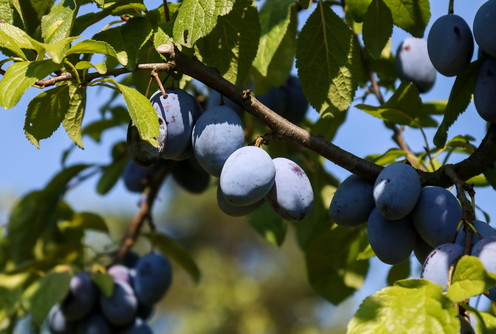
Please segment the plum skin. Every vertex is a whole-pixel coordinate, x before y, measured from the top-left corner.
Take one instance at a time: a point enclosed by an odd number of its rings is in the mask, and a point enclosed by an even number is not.
[[[496,0],[489,0],[484,3],[478,10],[474,18],[473,27],[473,31],[474,37],[477,43],[481,49],[492,57],[496,57]]]
[[[423,265],[421,274],[421,278],[427,279],[447,289],[449,278],[449,268],[457,259],[463,256],[464,248],[458,244],[450,243],[444,243],[444,244],[437,246],[427,257]]]
[[[167,258],[160,254],[152,252],[154,253],[149,253],[140,258],[135,268],[136,272],[133,278],[133,287],[139,302],[146,306],[152,306],[162,298],[170,287],[172,280],[172,268],[171,264]]]
[[[477,111],[482,118],[488,122],[492,123],[496,123],[496,108],[494,107],[496,104],[496,95],[493,93],[496,89],[496,60],[493,58],[488,58],[483,63],[478,73],[473,93],[475,106]]]

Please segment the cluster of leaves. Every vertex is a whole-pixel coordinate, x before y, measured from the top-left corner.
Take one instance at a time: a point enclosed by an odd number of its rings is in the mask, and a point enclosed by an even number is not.
[[[477,61],[457,78],[448,101],[424,102],[415,86],[408,82],[397,86],[390,39],[394,25],[417,37],[422,37],[430,17],[429,0],[349,0],[345,2],[298,0],[267,1],[259,11],[253,0],[186,0],[175,3],[160,3],[156,9],[148,9],[140,0],[77,0],[49,1],[28,0],[24,1],[0,1],[0,49],[5,56],[0,65],[8,65],[0,82],[0,106],[6,109],[14,107],[29,88],[34,86],[43,89],[27,106],[24,130],[29,141],[37,146],[62,125],[77,146],[83,148],[83,135],[99,142],[102,133],[114,127],[124,127],[131,119],[144,139],[154,144],[159,131],[155,113],[146,96],[151,70],[170,71],[175,67],[155,50],[159,45],[173,43],[184,53],[217,70],[222,77],[239,86],[252,86],[257,95],[285,82],[295,62],[305,95],[321,117],[314,122],[307,120],[300,127],[331,141],[360,89],[378,96],[379,106],[361,104],[357,107],[389,124],[406,125],[420,129],[438,126],[435,115],[446,114],[433,141],[436,147],[418,153],[397,149],[367,158],[382,166],[407,156],[418,167],[432,172],[447,163],[451,151],[471,155],[476,149],[470,136],[457,136],[447,141],[448,130],[468,105],[478,66]],[[84,232],[90,230],[108,232],[104,219],[95,213],[74,211],[64,199],[65,193],[75,184],[95,174],[100,174],[97,191],[102,195],[110,191],[119,179],[128,158],[124,139],[112,148],[112,162],[107,165],[77,165],[63,168],[43,189],[26,194],[12,209],[6,231],[0,239],[0,265],[2,269],[0,314],[4,315],[0,328],[11,329],[17,318],[31,312],[36,325],[41,326],[49,307],[64,297],[71,272],[92,267],[95,273],[102,272],[108,258],[89,255],[84,246]],[[312,214],[303,222],[294,225],[299,244],[305,255],[309,281],[316,292],[334,304],[339,304],[361,287],[369,269],[370,250],[363,227],[351,228],[336,227],[327,217],[327,206],[338,182],[323,169],[324,158],[286,142],[272,142],[268,149],[272,156],[290,157],[306,168],[316,195]],[[493,277],[481,269],[471,276],[468,270],[476,260],[468,265],[458,265],[451,288],[444,295],[441,288],[422,280],[404,280],[366,299],[349,327],[350,332],[375,332],[387,324],[390,331],[407,326],[427,333],[431,322],[423,322],[426,316],[444,329],[436,332],[455,333],[459,327],[456,305],[496,284]],[[248,222],[265,238],[278,246],[283,243],[289,224],[263,208],[247,218]],[[147,235],[156,247],[185,268],[195,280],[199,280],[199,271],[191,256],[168,236],[155,231]],[[105,86],[115,91],[103,108],[101,119],[81,127],[87,104],[87,90],[94,86]],[[250,141],[268,129],[248,115],[244,115]],[[391,267],[390,282],[409,277],[409,263]],[[496,325],[491,315],[463,306],[480,318],[479,325],[494,329]],[[80,39],[93,26],[112,17],[120,18],[89,38]],[[184,87],[192,79],[177,73],[163,78],[170,86],[174,80]],[[79,10],[90,2],[99,9],[81,16]],[[480,184],[495,183],[496,173],[488,171]],[[298,32],[299,12],[307,12],[309,16]],[[399,307],[406,304],[418,306],[416,316],[409,310]],[[126,106],[112,104],[120,93]],[[106,274],[99,274],[96,282],[104,282]],[[435,159],[447,151],[445,162]],[[381,90],[391,96],[382,102]],[[458,287],[472,284],[464,292]],[[367,89],[377,83],[378,89]]]

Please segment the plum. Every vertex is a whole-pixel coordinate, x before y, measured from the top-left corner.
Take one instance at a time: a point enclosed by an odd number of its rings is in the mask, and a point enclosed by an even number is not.
[[[170,261],[162,255],[158,253],[153,252],[142,256],[136,265],[135,269],[136,271],[133,280],[133,287],[139,302],[146,306],[152,306],[162,298],[170,287],[172,280],[172,267]]]
[[[463,18],[454,14],[447,14],[437,19],[432,26],[429,32],[427,42],[428,52],[431,62],[438,72],[446,76],[455,76],[461,73],[471,61],[474,49],[474,45],[472,33],[469,26]]]
[[[131,286],[124,281],[118,279],[114,279],[114,285],[113,294],[109,297],[102,294],[100,296],[100,308],[105,317],[111,324],[119,326],[126,325],[132,323],[136,315],[138,304],[137,298]]]
[[[70,283],[70,288],[69,293],[61,304],[61,310],[65,317],[70,320],[77,320],[81,319],[90,313],[91,310],[93,309],[97,299],[97,289],[91,280],[91,278],[88,272],[79,272],[72,276]]]
[[[47,326],[51,334],[73,334],[76,327],[76,323],[67,319],[61,310],[61,304],[55,304],[50,310],[47,319]]]
[[[275,167],[275,178],[273,186],[266,197],[272,208],[284,219],[294,221],[299,221],[304,219],[310,212],[313,206],[313,202],[314,196],[311,184],[306,174],[301,167],[291,160],[286,158],[279,157],[272,160]]]
[[[102,314],[97,312],[94,312],[88,317],[81,321],[78,325],[77,332],[72,332],[79,334],[111,334],[115,332],[112,326]]]
[[[198,119],[193,129],[192,138],[192,143],[195,156],[198,162],[206,172],[216,177],[220,176],[223,166],[228,157],[235,151],[243,146],[244,140],[244,132],[241,120],[236,112],[231,107],[218,105],[207,109]]]
[[[430,61],[427,49],[427,44],[426,40],[412,37],[408,37],[400,44],[397,50],[395,62],[395,66],[400,80],[413,82],[418,88],[420,92],[427,92],[433,87],[436,77],[436,70]]]
[[[477,111],[482,118],[488,122],[492,123],[496,122],[496,94],[493,93],[496,91],[496,59],[492,58],[488,58],[483,63],[477,76],[473,92],[474,98],[474,103]]]
[[[373,189],[374,183],[360,176],[351,173],[340,185],[334,194],[329,207],[328,214],[332,221],[339,225],[346,226],[355,226],[366,223],[371,212],[375,205],[373,195]]]
[[[385,167],[378,176],[375,182],[373,192],[374,201],[377,209],[386,219],[393,220],[397,220],[406,217],[413,209],[419,197],[421,189],[421,185],[419,176],[416,170],[409,165],[402,163],[394,163]]]
[[[232,204],[225,199],[221,189],[217,186],[217,193],[216,195],[218,207],[226,214],[230,216],[237,217],[245,216],[256,210],[263,205],[264,199],[259,200],[259,201],[249,205],[245,206],[240,206]]]
[[[241,206],[245,206],[253,204],[264,198],[273,186],[275,178],[275,169],[274,164],[269,154],[261,148],[253,146],[245,146],[232,153],[226,161],[223,167],[220,177],[220,188],[225,199],[232,204]]]
[[[210,182],[211,177],[199,164],[194,156],[188,159],[178,162],[174,167],[172,171],[172,175],[177,184],[189,192],[196,194],[202,193],[208,189]]]
[[[489,0],[484,3],[478,10],[474,18],[473,27],[473,32],[475,40],[481,49],[492,57],[496,57],[496,0]]]
[[[479,220],[475,220],[471,223],[473,223],[475,229],[480,236],[480,238],[475,232],[473,235],[472,242],[472,246],[483,238],[492,236],[496,238],[496,230],[487,223]],[[459,244],[464,247],[465,241],[466,233],[463,227],[458,232],[455,243]]]
[[[122,175],[125,187],[131,192],[135,192],[139,193],[143,192],[146,187],[150,184],[154,176],[164,164],[160,161],[149,166],[145,167],[136,164],[133,160],[129,160],[125,167]]]
[[[421,278],[429,280],[438,285],[442,286],[447,289],[449,280],[450,266],[459,258],[463,255],[464,248],[458,244],[450,243],[445,243],[436,247],[428,256],[423,265],[421,273]]]
[[[478,257],[484,265],[486,271],[491,273],[496,274],[496,236],[489,236],[491,237],[486,237],[476,243],[472,248],[471,255]],[[493,301],[496,301],[496,288],[491,288],[486,296]]]
[[[206,110],[210,109],[209,108],[221,105],[221,95],[218,91],[214,89],[210,89],[209,92],[208,100],[206,106]],[[244,109],[239,105],[235,102],[228,98],[224,96],[223,99],[224,104],[232,109],[241,117],[243,113]]]

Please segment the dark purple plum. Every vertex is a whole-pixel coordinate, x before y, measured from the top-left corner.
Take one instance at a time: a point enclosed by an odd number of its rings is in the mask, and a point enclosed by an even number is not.
[[[55,304],[51,309],[48,315],[47,320],[47,326],[51,334],[71,334],[75,333],[76,323],[67,319],[62,312],[59,304]]]
[[[478,10],[474,18],[473,27],[473,31],[475,40],[481,49],[492,57],[496,57],[496,0],[489,0],[484,3]]]
[[[286,113],[287,106],[288,102],[288,97],[286,92],[280,87],[275,87],[270,89],[264,94],[255,97],[261,102],[261,103],[278,114],[282,116]]]
[[[472,248],[471,255],[478,257],[484,265],[486,271],[496,275],[496,236],[489,236],[491,237],[486,237],[476,243]],[[493,301],[496,301],[496,287],[489,290],[488,294],[484,294]]]
[[[433,248],[445,243],[452,243],[455,238],[456,229],[463,213],[460,206],[455,196],[450,192],[444,188],[436,186],[427,186],[422,189],[419,199],[412,213],[412,219],[419,235]]]
[[[304,219],[310,212],[313,206],[314,195],[311,183],[303,169],[296,163],[289,159],[280,157],[272,160],[275,167],[276,174],[273,186],[266,197],[272,208],[284,219],[294,221],[299,221]]]
[[[395,264],[400,263],[408,259],[412,252],[416,241],[417,236],[411,220],[408,216],[402,219],[392,221],[385,218],[382,215],[375,207],[369,216],[367,226],[367,234],[369,242],[376,256],[383,262],[389,264]]]
[[[275,169],[273,161],[268,153],[262,149],[254,146],[245,146],[233,152],[226,161],[223,167],[220,178],[220,186],[225,199],[230,203],[241,206],[245,206],[253,204],[264,198],[273,186],[275,177]]]
[[[66,318],[73,321],[81,319],[88,315],[94,307],[97,299],[97,289],[91,280],[91,278],[88,272],[79,272],[72,276],[70,283],[70,288],[69,293],[61,304],[61,310]]]
[[[437,19],[432,26],[429,32],[427,42],[428,52],[431,62],[438,72],[446,76],[455,76],[463,72],[470,62],[472,58],[474,47],[473,37],[470,27],[462,17],[454,14],[447,14]]]
[[[114,280],[114,288],[113,293],[109,298],[102,294],[100,296],[100,308],[106,319],[112,324],[117,326],[121,326],[129,324],[133,322],[136,315],[138,304],[137,298],[131,286],[127,283],[121,280]]]
[[[378,176],[374,185],[373,196],[377,210],[388,220],[397,220],[406,217],[413,209],[419,197],[421,189],[421,185],[419,176],[416,170],[409,165],[402,163],[394,163],[385,167]]]
[[[487,223],[479,220],[476,220],[472,222],[478,234],[483,238],[492,236],[496,238],[496,230]],[[465,241],[466,233],[463,227],[459,231],[456,238],[455,243],[459,244],[463,246],[465,245]],[[478,241],[483,240],[475,233],[473,233],[472,246],[474,246]]]
[[[263,205],[265,199],[262,199],[250,205],[244,206],[239,206],[232,204],[225,199],[219,186],[216,195],[218,207],[226,214],[230,216],[237,217],[245,216],[253,212]]]
[[[210,182],[211,177],[199,164],[194,156],[186,160],[180,161],[174,166],[174,168],[172,171],[172,175],[177,184],[189,192],[196,194],[202,193],[208,189]]]
[[[395,64],[398,76],[402,80],[412,82],[417,86],[420,92],[427,92],[433,87],[436,77],[436,70],[430,61],[427,49],[427,44],[426,40],[412,37],[407,37],[400,45],[397,50]]]
[[[132,192],[136,192],[141,193],[150,183],[153,179],[154,176],[163,165],[160,161],[147,167],[144,167],[137,164],[134,161],[130,160],[126,165],[122,175],[125,187]]]
[[[424,263],[427,257],[433,249],[430,245],[417,234],[417,238],[413,249],[415,255],[420,264]]]
[[[366,223],[371,212],[375,206],[373,195],[373,189],[374,183],[364,178],[354,174],[350,174],[340,185],[335,192],[330,204],[328,214],[332,221],[339,225],[346,226],[355,226]]]
[[[244,140],[244,132],[241,120],[236,112],[231,107],[218,105],[207,109],[198,119],[193,129],[192,138],[192,143],[196,159],[205,171],[214,176],[219,177],[223,166],[228,157],[235,151],[243,146]]]
[[[170,287],[172,280],[172,266],[169,260],[161,254],[153,252],[142,256],[135,267],[136,271],[133,280],[133,287],[139,302],[146,306],[152,306],[162,298]]]
[[[449,278],[450,266],[459,258],[463,255],[464,248],[458,244],[450,243],[446,243],[436,247],[428,256],[423,265],[421,277],[441,286],[442,286],[447,290]]]
[[[101,313],[93,312],[89,317],[82,320],[78,324],[77,332],[72,332],[79,334],[111,334],[115,333],[115,330],[105,317]]]
[[[221,94],[217,91],[213,89],[210,89],[207,103],[206,107],[207,111],[209,108],[221,105]],[[241,117],[243,113],[244,109],[239,105],[233,101],[228,98],[224,96],[223,99],[224,104],[232,109]]]
[[[160,116],[161,114],[167,126],[167,131],[165,143],[161,156],[164,159],[172,159],[177,157],[186,150],[190,142],[191,135],[194,124],[201,112],[199,105],[193,96],[181,89],[173,88],[175,89],[166,89],[167,96],[165,99],[159,89],[150,99],[152,105]]]
[[[474,88],[474,103],[477,111],[482,118],[488,122],[492,123],[496,122],[496,94],[493,93],[496,91],[496,59],[492,58],[488,58],[483,63],[479,71]]]

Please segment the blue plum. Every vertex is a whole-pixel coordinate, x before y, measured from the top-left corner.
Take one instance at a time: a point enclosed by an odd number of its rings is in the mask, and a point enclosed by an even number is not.
[[[397,220],[406,217],[413,209],[419,197],[421,189],[421,185],[419,176],[416,170],[409,165],[402,163],[394,163],[385,167],[378,176],[374,184],[373,195],[376,207],[381,214],[387,219],[392,220]]]
[[[474,49],[474,45],[472,33],[470,27],[462,17],[454,14],[447,14],[437,19],[432,26],[429,32],[427,42],[428,52],[431,62],[438,72],[446,76],[455,76],[461,73],[471,61]]]
[[[150,327],[144,321],[137,317],[135,323],[131,326],[125,328],[118,333],[122,334],[153,334],[153,333]]]
[[[266,197],[272,208],[284,219],[294,221],[299,221],[304,219],[310,212],[313,206],[314,195],[311,183],[303,169],[296,163],[289,159],[280,157],[272,160],[276,170],[275,177],[273,186]]]
[[[478,257],[484,265],[486,271],[491,273],[496,274],[496,236],[489,236],[491,237],[486,237],[476,243],[472,248],[471,255]],[[496,301],[496,288],[492,288],[486,295],[490,300]]]
[[[450,243],[446,243],[436,247],[428,256],[423,265],[421,273],[421,277],[441,286],[442,286],[447,290],[449,279],[450,266],[459,258],[463,255],[464,248],[458,244]]]
[[[164,148],[161,153],[162,159],[172,159],[177,157],[186,150],[190,143],[191,133],[195,122],[201,112],[199,105],[193,96],[189,94],[185,91],[180,89],[175,88],[173,89],[166,89],[167,97],[163,97],[161,91],[157,91],[150,99],[152,105],[160,116],[161,114],[167,126],[167,131]]]
[[[111,334],[115,333],[115,331],[111,324],[107,320],[101,313],[95,312],[88,317],[79,322],[78,325],[77,332],[72,332],[79,334]]]
[[[97,289],[91,280],[91,278],[88,272],[79,272],[72,276],[70,283],[70,288],[69,293],[61,304],[61,310],[65,317],[70,320],[77,320],[81,319],[90,313],[90,311],[94,308],[97,298]]]
[[[208,98],[206,106],[206,110],[210,109],[209,108],[221,105],[221,94],[217,91],[213,89],[210,89]],[[240,117],[243,113],[244,109],[239,105],[237,103],[226,97],[223,97],[223,100],[224,104],[234,110]]]
[[[488,58],[483,63],[477,76],[473,92],[474,98],[474,103],[477,111],[482,118],[488,122],[492,123],[496,122],[496,108],[494,107],[496,104],[496,94],[493,93],[496,91],[496,59],[492,58]]]
[[[116,279],[118,280],[114,280],[114,285],[113,294],[109,297],[102,294],[100,296],[100,308],[106,319],[113,325],[120,326],[129,324],[133,322],[136,315],[138,304],[137,298],[131,286],[124,281]]]
[[[444,188],[436,186],[427,186],[422,189],[419,199],[412,213],[412,219],[419,235],[433,248],[445,243],[452,243],[455,238],[455,232],[462,215],[461,207],[455,196],[450,192]]]
[[[387,220],[375,207],[369,216],[367,226],[367,234],[369,242],[376,256],[383,262],[389,264],[395,264],[400,263],[408,259],[413,250],[417,236],[411,220],[408,216],[399,220]]]
[[[174,168],[172,171],[172,175],[176,183],[186,190],[192,193],[197,194],[202,193],[208,189],[210,182],[211,177],[199,164],[194,156],[186,160],[180,161],[174,166]]]
[[[245,216],[253,212],[263,205],[265,199],[262,199],[250,205],[244,206],[239,206],[229,203],[224,197],[220,188],[221,187],[217,187],[217,193],[216,195],[218,207],[226,214],[230,216],[237,217]]]
[[[335,192],[330,204],[328,213],[331,220],[339,225],[346,226],[355,226],[366,223],[371,212],[375,205],[373,195],[373,189],[374,183],[364,178],[354,174],[350,174],[340,185]]]
[[[412,37],[408,37],[400,44],[397,50],[395,62],[395,65],[399,78],[404,81],[413,82],[418,88],[420,92],[427,92],[433,87],[436,77],[436,70],[430,61],[427,49],[427,44],[426,40]]]
[[[133,281],[133,287],[139,302],[146,306],[152,306],[162,298],[170,287],[172,280],[172,266],[169,260],[159,253],[152,252],[142,256],[136,265],[136,270]]]
[[[475,232],[473,235],[472,242],[472,246],[483,238],[492,236],[496,238],[496,230],[487,223],[479,220],[475,220],[471,223],[473,223],[474,227],[477,232],[482,238],[480,238]],[[455,243],[459,244],[463,246],[465,245],[465,241],[466,233],[463,226],[459,231],[456,238]]]
[[[55,304],[50,310],[47,319],[47,326],[51,334],[73,334],[76,327],[76,323],[72,321],[68,320],[62,312],[59,304]]]
[[[120,280],[126,282],[127,284],[131,284],[131,279],[130,268],[124,265],[118,264],[113,264],[115,265],[111,265],[107,270],[107,273],[112,276],[114,280]]]
[[[496,57],[496,0],[489,0],[484,3],[478,10],[474,18],[473,27],[473,31],[475,40],[481,49],[492,57]]]
[[[146,167],[141,166],[137,164],[133,161],[129,160],[126,165],[122,175],[124,183],[126,189],[132,192],[136,192],[141,193],[152,181],[154,176],[163,165],[162,161],[158,162]]]
[[[420,264],[424,263],[427,257],[433,249],[429,244],[418,235],[417,236],[417,237],[413,250],[416,257]]]
[[[231,107],[218,105],[207,109],[198,119],[193,129],[192,138],[192,143],[196,159],[205,171],[214,176],[219,177],[223,166],[228,157],[236,150],[242,147],[244,142],[244,132],[241,120],[236,112]]]
[[[273,186],[275,177],[275,169],[274,164],[269,154],[262,149],[254,146],[245,146],[232,153],[226,161],[223,167],[220,177],[220,187],[225,199],[230,203],[241,206],[245,206],[253,204],[264,198]]]

